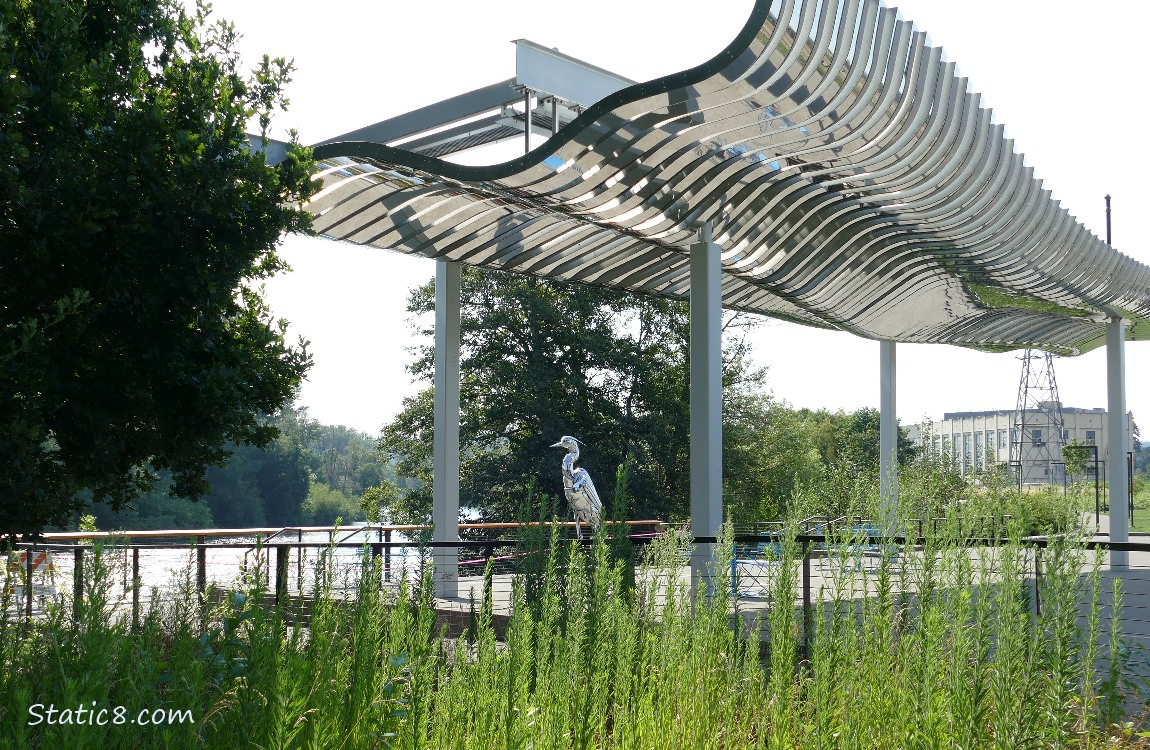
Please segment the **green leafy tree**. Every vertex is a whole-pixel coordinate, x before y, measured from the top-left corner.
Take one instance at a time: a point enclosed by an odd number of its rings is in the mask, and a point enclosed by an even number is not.
[[[316,475],[322,482],[358,498],[369,487],[376,486],[388,473],[376,451],[373,438],[367,434],[342,425],[336,426],[322,425],[309,447],[315,459]]]
[[[1072,442],[1062,447],[1062,456],[1066,470],[1072,477],[1078,475],[1085,475],[1094,455],[1092,446],[1078,442]]]
[[[217,524],[225,528],[264,527],[271,524],[260,493],[259,476],[263,457],[261,449],[251,446],[233,447],[231,454],[224,465],[209,468],[206,477],[210,488],[203,498],[212,510],[213,517]]]
[[[268,523],[276,527],[301,523],[304,503],[310,489],[311,475],[308,467],[304,448],[289,435],[282,435],[263,451],[255,479]]]
[[[630,456],[629,485],[632,517],[683,517],[689,505],[689,438],[688,309],[686,304],[592,287],[467,268],[462,273],[461,336],[461,505],[484,519],[505,520],[521,516],[521,503],[534,492],[543,502],[561,495],[558,450],[549,446],[567,433],[587,442],[580,462],[593,476],[600,495],[610,506],[617,469]],[[432,392],[430,388],[406,400],[403,411],[383,430],[379,449],[398,458],[398,474],[419,480],[393,507],[393,521],[427,522],[431,506]],[[740,330],[749,324],[745,318],[728,317],[724,380],[728,385],[747,381],[752,375]],[[413,291],[408,310],[418,317],[434,309],[434,285],[429,283]],[[410,368],[417,377],[430,382],[433,374],[432,347],[426,346]]]
[[[105,530],[140,530],[213,528],[215,524],[209,504],[203,501],[191,502],[184,498],[173,496],[170,491],[170,477],[161,475],[155,487],[141,494],[115,511],[106,503],[92,504],[91,512],[97,526]]]
[[[345,493],[322,483],[313,482],[304,505],[304,522],[310,525],[333,525],[337,522],[346,523],[365,519],[364,511],[354,499]]]
[[[748,426],[724,441],[725,451],[738,455],[750,450],[745,441],[751,437],[759,454],[758,477],[738,490],[731,488],[727,493],[734,520],[760,520],[783,517],[792,509],[803,515],[825,515],[833,517],[847,513],[876,517],[879,511],[877,500],[879,463],[879,411],[870,407],[851,412],[801,409],[794,410],[782,405],[771,405],[740,420]],[[904,470],[916,458],[916,449],[905,430],[899,427],[897,452],[899,464]]]
[[[1144,474],[1150,472],[1150,446],[1143,446],[1134,452],[1134,459],[1136,471]]]
[[[824,466],[829,467],[845,460],[864,470],[877,472],[879,467],[879,434],[880,414],[878,410],[870,407],[865,407],[852,412],[829,412],[825,410],[812,411],[805,409],[799,411],[799,416],[807,425],[811,439],[821,458]],[[916,449],[906,430],[899,426],[896,452],[899,464],[904,465],[916,456]]]
[[[899,499],[900,514],[907,518],[931,519],[943,518],[963,510],[963,505],[972,495],[971,483],[961,473],[954,464],[949,453],[936,452],[933,448],[933,434],[931,421],[925,421],[920,427],[920,438],[923,449],[916,453],[912,459],[903,463],[899,471]],[[1001,478],[1001,472],[994,468],[992,460],[987,461],[988,470],[980,479],[985,487]]]
[[[378,485],[366,489],[360,499],[360,508],[367,520],[375,522],[386,522],[392,515],[394,506],[401,497],[401,491],[397,484],[388,479],[382,479]]]
[[[757,392],[729,393],[724,404],[723,460],[724,464],[724,504],[727,515],[735,522],[759,521],[784,517],[790,508],[792,499],[799,488],[817,482],[823,476],[823,466],[811,432],[803,422],[798,412]]]
[[[396,480],[394,469],[389,459],[375,452],[375,439],[366,433],[341,425],[326,425],[308,416],[307,408],[289,404],[275,416],[275,424],[282,436],[299,446],[311,474],[319,481],[356,498],[361,497],[366,489]]]
[[[122,504],[115,510],[107,503],[95,503],[92,509],[102,528],[129,529],[150,529],[205,528],[216,524],[231,527],[256,526],[286,526],[303,523],[306,515],[304,504],[310,490],[311,476],[308,453],[295,429],[294,414],[290,407],[285,412],[265,419],[280,430],[280,435],[264,449],[249,445],[230,446],[230,455],[223,465],[209,468],[206,476],[209,487],[201,503],[172,495],[171,477],[162,471],[157,486]]]
[[[221,526],[232,527],[298,525],[306,520],[305,501],[309,494],[312,480],[307,449],[300,444],[299,436],[289,428],[281,430],[279,436],[264,448],[248,445],[232,446],[230,456],[225,465],[209,469],[207,476],[209,489],[205,497],[215,519]],[[265,420],[269,425],[278,427],[286,421],[278,414]]]
[[[285,267],[274,250],[283,231],[307,231],[308,215],[297,206],[312,191],[310,154],[294,146],[280,168],[271,168],[250,147],[244,130],[254,118],[266,132],[273,111],[281,107],[291,65],[266,57],[254,72],[245,73],[235,50],[236,30],[224,23],[210,24],[202,7],[190,15],[174,0],[110,0],[92,4],[69,0],[0,0],[0,336],[0,533],[34,532],[72,517],[87,497],[116,506],[156,486],[159,470],[170,474],[173,494],[194,497],[206,492],[205,469],[226,459],[229,443],[269,446],[276,429],[258,417],[287,403],[310,363],[302,344],[293,346],[262,300],[258,282]]]

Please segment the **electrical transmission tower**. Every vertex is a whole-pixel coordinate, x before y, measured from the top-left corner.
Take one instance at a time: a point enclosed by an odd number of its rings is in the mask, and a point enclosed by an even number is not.
[[[1048,483],[1061,482],[1065,471],[1062,461],[1062,448],[1065,443],[1065,436],[1061,402],[1054,371],[1054,354],[1028,348],[1021,358],[1023,364],[1018,391],[1017,403],[1012,422],[1009,466],[1020,484]]]

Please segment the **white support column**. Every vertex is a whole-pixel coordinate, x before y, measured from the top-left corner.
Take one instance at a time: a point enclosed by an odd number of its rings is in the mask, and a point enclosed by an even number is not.
[[[895,342],[883,340],[880,344],[880,419],[879,442],[880,471],[879,480],[880,502],[880,512],[884,530],[888,533],[894,533],[898,517],[898,463],[897,459],[898,431],[896,416],[896,351]]]
[[[1125,391],[1125,359],[1124,355],[1125,335],[1124,323],[1120,317],[1113,317],[1107,321],[1107,442],[1106,473],[1109,486],[1110,540],[1114,542],[1128,542],[1129,530],[1127,460],[1128,440]],[[1126,568],[1128,564],[1128,552],[1111,552],[1111,568]]]
[[[721,294],[720,247],[711,241],[711,226],[708,222],[703,228],[699,242],[690,248],[690,473],[691,529],[693,537],[718,537],[722,522],[722,435]],[[714,592],[712,555],[715,544],[695,544],[692,560],[692,585],[705,585],[709,597]]]
[[[460,268],[459,263],[437,258],[435,282],[436,302],[435,310],[433,492],[433,541],[456,541],[459,537],[459,468],[460,308]],[[454,597],[458,595],[458,549],[452,547],[434,549],[435,579],[434,592],[437,597]]]

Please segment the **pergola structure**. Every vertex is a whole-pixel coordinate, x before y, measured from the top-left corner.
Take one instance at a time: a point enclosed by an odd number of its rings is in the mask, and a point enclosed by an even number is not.
[[[1112,488],[1127,485],[1123,342],[1150,337],[1150,270],[1099,241],[1053,200],[940,48],[878,0],[759,0],[739,35],[717,56],[696,68],[639,84],[528,42],[517,42],[517,77],[348,134],[316,147],[323,187],[310,204],[316,230],[326,237],[436,258],[435,539],[458,539],[459,263],[691,301],[691,508],[701,567],[721,522],[720,317],[724,306],[820,327],[838,329],[881,341],[881,496],[886,514],[896,509],[895,343],[950,343],[994,352],[1033,347],[1074,356],[1106,343],[1109,423],[1107,472]],[[492,167],[460,166],[438,158],[458,150],[513,137],[526,139],[527,154]],[[454,557],[445,551],[436,572],[441,596],[454,593]],[[1111,504],[1112,541],[1127,540],[1126,505]],[[1126,565],[1126,553],[1114,552],[1111,564]]]

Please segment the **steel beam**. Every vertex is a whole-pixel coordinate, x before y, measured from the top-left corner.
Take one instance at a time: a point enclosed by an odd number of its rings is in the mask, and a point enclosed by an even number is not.
[[[384,144],[426,133],[493,110],[499,110],[518,101],[520,96],[512,87],[515,79],[508,79],[412,111],[320,142],[316,145],[354,141],[365,141]]]
[[[252,133],[245,133],[250,153],[262,153],[266,164],[270,166],[276,166],[286,160],[289,143],[284,141],[265,137]]]
[[[896,416],[896,353],[895,342],[884,340],[880,342],[880,428],[879,433],[880,476],[880,512],[885,532],[894,533],[898,517],[898,483],[897,468],[898,427]]]
[[[516,47],[516,72],[515,83],[538,92],[543,92],[582,106],[591,106],[608,95],[636,83],[631,80],[594,65],[525,39],[514,40]]]
[[[720,246],[712,242],[711,226],[708,222],[701,230],[700,241],[690,246],[690,490],[692,536],[710,539],[717,537],[722,523],[722,422],[721,305],[720,266]],[[705,585],[708,596],[714,593],[713,573],[716,562],[711,558],[717,545],[708,542],[694,545],[691,563],[693,585]]]
[[[459,537],[459,467],[460,303],[460,264],[437,258],[435,282],[436,302],[435,308],[433,492],[433,540],[439,542],[457,541]],[[435,595],[444,598],[458,596],[458,549],[453,547],[437,547],[434,552],[435,572]]]
[[[532,90],[526,87],[523,92],[524,122],[524,154],[529,153],[531,149],[532,111]]]
[[[1125,329],[1123,320],[1119,317],[1111,317],[1106,326],[1107,380],[1107,456],[1106,471],[1109,488],[1110,540],[1114,542],[1127,542],[1129,538],[1129,518],[1127,494],[1127,457],[1128,443],[1125,390]],[[1110,553],[1111,569],[1126,568],[1128,564],[1128,551],[1115,551]]]

